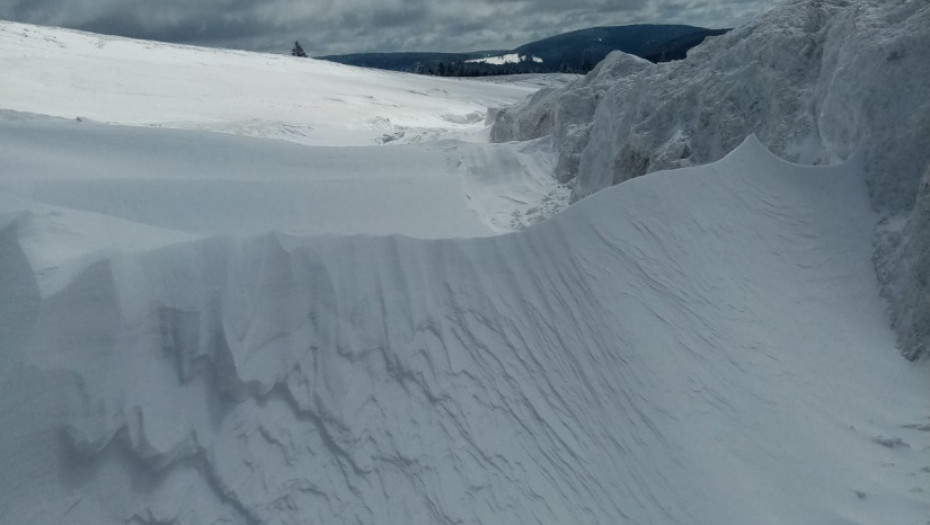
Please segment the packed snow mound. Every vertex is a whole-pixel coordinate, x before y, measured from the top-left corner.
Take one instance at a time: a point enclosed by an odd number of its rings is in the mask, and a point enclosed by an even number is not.
[[[910,229],[901,229],[915,205],[922,176],[930,164],[930,35],[930,3],[918,0],[798,0],[779,6],[752,23],[715,38],[691,50],[687,59],[670,63],[633,65],[631,58],[613,56],[584,79],[559,90],[534,96],[527,102],[497,113],[492,138],[499,141],[535,139],[544,134],[554,135],[561,154],[555,174],[561,181],[572,181],[575,201],[606,187],[651,171],[697,165],[717,160],[737,146],[747,134],[754,133],[771,151],[788,160],[810,164],[836,163],[862,150],[874,207],[889,219],[878,242],[895,245],[877,250],[894,321],[908,356],[915,356],[930,344],[925,296],[912,294],[927,287],[912,267],[930,268],[930,243],[910,233],[930,230],[930,223],[915,221]],[[926,220],[915,211],[910,221]],[[606,64],[625,64],[619,70]]]
[[[527,151],[525,146],[494,146],[492,155],[483,154],[488,141],[487,108],[518,101],[544,86],[567,83],[567,75],[528,75],[483,81],[439,78],[358,68],[309,59],[150,42],[0,21],[0,172],[0,191],[47,204],[195,234],[257,234],[273,231],[307,234],[400,234],[423,238],[490,236],[559,210],[567,192],[543,169],[555,152]]]
[[[420,76],[412,83],[408,74],[371,70],[306,58],[168,44],[0,21],[0,70],[4,71],[0,88],[0,109],[112,123],[226,132],[317,145],[363,145],[381,142],[409,142],[464,136],[483,128],[487,106],[502,106],[523,99],[538,88],[517,83],[498,84]]]
[[[116,222],[105,230],[130,230],[137,241],[100,240],[100,250],[52,256],[39,250],[61,235],[61,210],[11,202],[0,219],[0,387],[0,523],[63,524],[529,523],[536,524],[592,523],[917,523],[930,514],[923,454],[929,446],[926,369],[894,358],[893,337],[885,322],[870,259],[873,222],[859,162],[833,167],[796,167],[776,158],[753,138],[717,164],[649,175],[593,196],[550,220],[515,234],[468,240],[419,240],[403,237],[261,235],[253,238],[175,238]],[[76,237],[85,224],[99,229],[98,218],[81,217],[65,222]]]

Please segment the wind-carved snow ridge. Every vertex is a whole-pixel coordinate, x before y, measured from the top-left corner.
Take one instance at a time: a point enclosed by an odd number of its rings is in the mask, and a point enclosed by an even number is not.
[[[606,58],[590,75],[564,88],[540,92],[523,104],[497,113],[492,139],[499,141],[526,140],[552,134],[561,154],[554,174],[563,182],[571,181],[574,201],[611,185],[653,171],[701,164],[718,160],[752,132],[779,157],[807,164],[834,163],[862,150],[873,203],[885,219],[876,238],[876,262],[903,352],[912,359],[930,349],[930,307],[926,275],[930,266],[930,242],[924,233],[930,228],[917,196],[930,181],[925,174],[930,166],[930,70],[930,4],[921,1],[841,0],[798,0],[777,7],[754,22],[712,39],[690,51],[687,60],[653,65],[616,52]]]
[[[930,500],[919,488],[930,433],[922,431],[930,389],[922,371],[879,351],[893,352],[869,261],[872,216],[860,166],[810,167],[787,165],[752,137],[718,164],[646,176],[591,197],[551,219],[519,233],[467,240],[421,240],[398,236],[311,237],[271,234],[243,239],[214,237],[96,254],[72,272],[65,261],[47,271],[73,275],[54,289],[41,288],[30,245],[48,230],[34,225],[49,219],[29,209],[0,217],[1,383],[6,394],[0,409],[0,523],[51,524],[533,523],[746,524],[761,517],[774,523],[911,522],[928,515]]]

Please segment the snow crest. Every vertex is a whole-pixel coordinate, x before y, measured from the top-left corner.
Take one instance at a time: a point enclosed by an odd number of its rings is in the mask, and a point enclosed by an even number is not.
[[[871,215],[859,166],[809,167],[787,165],[751,137],[741,149],[714,165],[652,175],[600,193],[550,220],[515,234],[466,240],[421,240],[398,236],[307,237],[272,233],[250,238],[157,239],[157,247],[97,251],[38,271],[32,246],[42,245],[55,209],[26,209],[0,217],[1,358],[0,522],[45,524],[342,523],[702,523],[743,524],[763,515],[773,522],[839,522],[860,493],[882,495],[856,506],[857,521],[878,524],[892,512],[903,521],[925,515],[930,505],[922,494],[908,493],[930,435],[917,429],[928,393],[923,374],[875,350],[892,347],[869,264]],[[69,274],[54,290],[40,286],[41,273]],[[876,374],[896,378],[893,385],[868,380]],[[892,465],[877,472],[862,457]]]
[[[540,93],[521,105],[496,113],[492,138],[497,141],[528,140],[552,133],[561,152],[555,175],[563,182],[572,181],[575,201],[611,185],[653,171],[701,164],[718,160],[752,132],[775,153],[788,160],[810,164],[834,163],[862,151],[874,206],[887,218],[877,237],[877,263],[903,350],[911,358],[930,348],[926,278],[920,277],[930,265],[930,242],[916,233],[930,230],[925,214],[915,206],[930,163],[930,82],[930,4],[921,1],[837,0],[799,0],[777,7],[753,23],[709,40],[691,51],[687,60],[661,64],[641,64],[616,52],[588,76],[564,88]]]

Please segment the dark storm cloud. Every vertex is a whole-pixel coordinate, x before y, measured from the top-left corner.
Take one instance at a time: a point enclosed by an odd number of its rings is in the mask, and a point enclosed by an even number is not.
[[[772,2],[763,0],[540,0],[485,0],[452,2],[432,0],[34,0],[0,0],[0,18],[32,23],[69,27],[102,33],[174,42],[286,53],[295,39],[300,40],[311,54],[409,50],[450,51],[505,49],[558,33],[592,26],[637,23],[682,23],[710,27],[730,27],[744,22],[771,6]]]

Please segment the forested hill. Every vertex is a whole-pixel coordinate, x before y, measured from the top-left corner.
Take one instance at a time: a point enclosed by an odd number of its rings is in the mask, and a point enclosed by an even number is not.
[[[557,35],[524,45],[512,50],[496,50],[456,53],[405,52],[399,53],[365,53],[323,56],[319,58],[345,64],[389,70],[449,76],[478,76],[500,74],[566,72],[585,73],[612,51],[618,50],[656,62],[684,59],[688,50],[702,42],[705,38],[726,33],[728,29],[709,29],[684,25],[641,25],[590,28]]]

